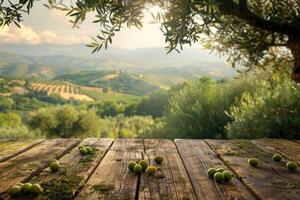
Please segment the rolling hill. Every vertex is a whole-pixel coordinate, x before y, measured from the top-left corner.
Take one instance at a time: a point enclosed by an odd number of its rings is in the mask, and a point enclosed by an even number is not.
[[[234,70],[226,65],[222,59],[203,50],[194,48],[188,48],[179,54],[174,52],[166,54],[164,48],[147,48],[130,50],[126,49],[110,48],[106,51],[102,51],[97,54],[91,54],[90,49],[81,44],[75,45],[66,45],[44,44],[33,45],[21,44],[2,44],[0,46],[0,75],[18,77],[40,77],[48,79],[55,79],[69,81],[80,85],[95,86],[108,89],[117,92],[135,95],[145,95],[161,88],[166,89],[173,85],[192,79],[208,76],[216,79],[220,79],[233,76],[236,74]]]
[[[89,86],[94,86],[117,92],[128,94],[137,95],[145,95],[161,88],[159,86],[155,85],[131,75],[131,74],[125,72],[115,71],[85,71],[82,72],[57,76],[55,79],[60,80],[69,81],[77,84]]]
[[[163,48],[146,48],[130,50],[126,49],[110,48],[95,54],[91,54],[91,50],[82,44],[72,45],[38,44],[39,45],[17,44],[10,44],[0,43],[0,61],[1,65],[14,64],[42,65],[51,67],[50,72],[57,75],[64,73],[77,72],[83,70],[123,70],[131,72],[143,72],[147,71],[154,72],[156,71],[161,73],[165,67],[170,70],[183,72],[184,71],[189,71],[192,67],[196,71],[196,75],[210,75],[215,78],[221,78],[234,75],[236,71],[227,66],[222,59],[215,55],[211,54],[206,50],[202,50],[197,48],[187,48],[179,54],[175,52],[167,54]]]

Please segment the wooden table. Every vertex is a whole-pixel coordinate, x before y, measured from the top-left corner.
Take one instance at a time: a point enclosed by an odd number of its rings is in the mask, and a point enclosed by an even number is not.
[[[96,199],[111,200],[139,199],[144,200],[156,199],[161,200],[252,200],[258,199],[275,200],[300,200],[300,168],[293,172],[288,170],[284,164],[290,159],[300,164],[300,142],[281,139],[235,140],[196,140],[176,139],[175,141],[159,139],[128,139],[88,138],[83,140],[73,139],[60,139],[20,141],[0,140],[1,151],[0,156],[0,199],[10,199],[7,193],[8,188],[20,182],[38,183],[45,187],[47,191],[34,199],[61,199],[92,200]],[[137,175],[127,169],[127,165],[130,160],[137,160],[146,159],[150,165],[156,165],[153,160],[156,155],[162,156],[164,160],[156,174],[151,176],[146,173]],[[231,171],[234,177],[229,183],[217,183],[207,177],[207,171],[209,167],[223,168]],[[89,145],[97,149],[94,156],[82,156],[77,149],[81,145]],[[52,159],[58,159],[62,166],[58,172],[51,172],[48,166]],[[247,160],[251,157],[257,157],[261,163],[255,168],[248,165]],[[273,153],[280,153],[284,159],[278,163],[273,162],[272,157]],[[31,198],[22,196],[15,199],[29,199]]]

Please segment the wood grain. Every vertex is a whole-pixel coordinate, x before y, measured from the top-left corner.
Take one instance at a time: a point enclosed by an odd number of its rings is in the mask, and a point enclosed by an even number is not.
[[[240,140],[175,140],[175,143],[169,140],[135,139],[117,139],[114,143],[112,139],[89,138],[82,141],[74,139],[62,139],[46,140],[31,147],[36,141],[22,141],[0,140],[0,147],[5,147],[0,154],[0,158],[10,156],[6,161],[0,162],[0,199],[8,199],[7,189],[18,182],[47,183],[52,180],[60,181],[74,177],[78,178],[72,188],[70,199],[85,200],[101,199],[106,200],[136,199],[147,200],[157,199],[162,200],[191,200],[195,199],[204,200],[279,200],[300,199],[300,169],[293,172],[287,170],[285,163],[290,160],[300,161],[300,144],[295,141],[279,139]],[[146,173],[137,175],[127,169],[127,165],[130,160],[138,161],[145,158],[150,165],[156,165],[153,160],[156,155],[164,156],[164,161],[161,165],[157,165],[159,169],[156,174],[151,176]],[[232,171],[237,177],[228,183],[218,184],[208,178],[206,173],[209,167],[224,168]],[[77,145],[88,145],[99,149],[94,156],[82,156],[78,150]],[[58,172],[51,172],[47,167],[52,159],[58,159],[62,166]],[[260,163],[258,167],[250,167],[246,160],[251,157],[259,158]],[[281,162],[275,163],[272,159],[273,153],[280,153],[285,157]],[[31,197],[20,196],[17,200],[27,200]],[[47,199],[45,195],[41,195],[35,200]]]
[[[101,199],[105,200],[120,199],[135,199],[137,184],[138,180],[138,176],[132,172],[128,171],[127,165],[130,160],[138,161],[138,160],[142,159],[143,149],[143,141],[136,139],[117,139],[109,150],[104,158],[96,169],[93,174],[88,181],[85,186],[80,192],[75,199],[79,200],[88,200]]]
[[[279,153],[286,157],[287,159],[296,161],[300,166],[300,144],[299,144],[295,142],[283,139],[260,139],[258,140],[253,140],[252,142],[258,145],[263,146],[269,149],[274,151],[275,153]]]
[[[158,199],[165,200],[172,199],[176,200],[189,199],[189,200],[196,199],[190,180],[179,155],[177,149],[175,145],[171,140],[162,140],[164,139],[156,140],[147,139],[144,141],[145,151],[144,159],[149,161],[149,165],[156,165],[154,159],[158,154],[164,158],[163,164],[156,166],[159,167],[159,171],[154,175],[149,176],[147,173],[143,173],[141,177],[139,193],[139,199],[146,200],[153,200]]]
[[[234,177],[230,182],[226,183],[219,184],[212,180],[208,178],[207,171],[210,167],[217,168],[224,168],[225,170],[229,170],[226,166],[218,157],[214,151],[202,140],[184,140],[176,139],[175,142],[185,165],[198,199],[205,200],[225,200],[229,199],[236,200],[251,200],[256,199],[238,179]]]
[[[40,143],[44,141],[45,140],[27,140],[21,141],[11,140],[7,140],[5,141],[0,141],[0,150],[1,148],[0,155],[0,162],[3,162],[8,160],[26,151]]]
[[[227,162],[230,167],[236,174],[240,176],[242,180],[260,199],[273,200],[279,200],[300,199],[300,187],[298,186],[300,181],[300,172],[291,172],[286,169],[282,164],[278,163],[274,163],[272,159],[272,154],[263,151],[248,140],[238,140],[234,141],[226,140],[207,140],[208,144],[216,151],[225,162]],[[255,157],[259,159],[260,163],[258,167],[252,167],[247,163],[247,159],[251,157]]]
[[[4,194],[7,189],[13,185],[19,182],[26,182],[35,175],[41,172],[48,164],[50,160],[59,158],[72,149],[77,143],[78,145],[79,140],[71,139],[54,139],[52,140],[48,140],[15,157],[7,161],[0,164],[0,193],[1,193],[0,197]]]
[[[84,185],[87,180],[91,175],[101,160],[108,150],[111,145],[113,141],[112,139],[104,138],[100,139],[94,138],[87,138],[82,141],[78,146],[83,145],[87,145],[92,147],[96,150],[94,155],[81,155],[78,148],[75,148],[70,152],[59,159],[59,163],[62,165],[58,172],[53,172],[48,168],[47,168],[37,176],[33,177],[30,181],[34,183],[38,183],[42,184],[54,180],[72,180],[72,185],[70,185],[73,191],[73,195]]]

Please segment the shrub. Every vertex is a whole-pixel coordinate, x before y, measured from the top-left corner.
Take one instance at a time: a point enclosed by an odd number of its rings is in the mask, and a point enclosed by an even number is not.
[[[199,80],[190,82],[171,98],[169,107],[165,119],[166,126],[165,129],[171,135],[166,137],[206,138],[226,138],[226,133],[224,127],[229,121],[229,117],[225,114],[225,110],[229,110],[230,106],[236,103],[239,99],[244,90],[248,88],[250,84],[244,84],[244,82],[240,80],[218,83],[208,78],[202,78]]]
[[[77,123],[78,130],[75,132],[82,133],[80,132],[84,133],[84,137],[89,137],[87,136],[95,137],[99,137],[100,135],[100,126],[99,122],[100,120],[97,115],[95,111],[96,110],[84,110],[79,113],[79,117]]]
[[[30,120],[29,119],[29,124],[32,129],[37,129],[46,134],[47,137],[60,137],[67,138],[75,136],[75,137],[88,136],[99,136],[99,129],[100,129],[98,121],[99,119],[96,114],[94,110],[84,111],[77,111],[74,107],[70,106],[57,106],[55,107],[50,107],[41,109],[34,113]]]
[[[21,119],[21,118],[18,114],[12,113],[0,113],[0,127],[5,128],[10,128],[17,127],[23,125]]]
[[[11,109],[13,108],[14,102],[11,98],[5,97],[0,96],[0,112],[6,112]]]
[[[118,114],[122,112],[121,110],[122,110],[121,106],[119,106],[116,102],[112,101],[107,101],[103,102],[97,102],[99,103],[89,105],[89,107],[97,110],[97,114],[102,117],[114,117],[118,115]]]
[[[163,118],[155,118],[154,121],[144,128],[143,128],[142,132],[138,135],[138,138],[169,138],[171,139],[176,137],[175,135],[167,134],[168,131],[166,129],[165,119]]]
[[[279,81],[272,81],[270,82],[262,81],[256,92],[252,95],[248,93],[244,94],[239,105],[234,106],[230,109],[229,116],[233,121],[227,125],[228,136],[231,138],[255,138],[268,137],[295,138],[300,139],[300,86],[292,81],[288,78],[286,78]]]
[[[39,138],[41,137],[40,133],[35,131],[30,131],[25,127],[27,126],[17,126],[19,127],[2,128],[0,126],[0,139],[24,139]]]
[[[118,116],[101,119],[100,120],[100,124],[101,128],[100,133],[101,137],[123,138],[135,138],[140,136],[143,132],[146,126],[147,127],[154,122],[153,121],[152,117],[140,116],[125,117],[124,115],[119,114]]]
[[[169,97],[167,92],[163,91],[152,92],[149,96],[143,98],[141,102],[137,105],[136,109],[136,113],[139,115],[148,116],[150,115],[155,118],[157,117],[161,117],[163,114],[169,102]]]

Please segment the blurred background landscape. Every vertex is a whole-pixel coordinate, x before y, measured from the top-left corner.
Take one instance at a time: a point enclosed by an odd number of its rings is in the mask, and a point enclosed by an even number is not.
[[[276,47],[262,57],[258,48],[265,48],[264,37],[255,37],[260,33],[258,29],[252,29],[246,26],[250,39],[244,35],[238,35],[235,28],[227,30],[229,34],[219,35],[214,47],[208,42],[196,42],[185,46],[179,54],[175,50],[168,54],[165,48],[165,35],[161,32],[159,24],[152,22],[151,12],[162,11],[157,5],[143,10],[142,29],[124,26],[122,31],[116,33],[112,43],[107,50],[102,49],[98,52],[91,54],[93,49],[86,46],[92,40],[89,36],[99,31],[93,22],[95,13],[88,13],[79,29],[73,27],[69,16],[56,9],[48,9],[38,0],[29,15],[25,14],[19,28],[14,25],[0,27],[0,138],[80,137],[147,138],[249,138],[271,137],[299,138],[300,128],[300,86],[290,78],[293,65],[290,52],[282,47]],[[233,59],[239,60],[248,59],[248,63],[238,63],[234,69],[231,64]],[[246,53],[252,53],[250,58],[263,58],[258,61],[249,59]],[[228,26],[237,22],[228,17]]]
[[[285,128],[291,125],[298,127],[298,121],[292,116],[299,114],[296,101],[300,93],[299,86],[291,81],[282,71],[272,72],[272,66],[266,66],[270,71],[258,70],[247,73],[237,73],[244,68],[233,69],[220,57],[200,48],[188,48],[181,53],[174,52],[166,55],[164,48],[158,47],[131,49],[111,48],[98,54],[91,54],[89,49],[83,44],[66,45],[50,44],[17,44],[1,43],[0,66],[0,108],[1,138],[61,137],[84,137],[93,136],[97,137],[164,138],[216,138],[245,137],[249,138],[264,137],[297,137],[297,129]],[[289,67],[290,62],[286,61],[281,64]],[[266,103],[260,98],[264,99],[271,102]],[[290,101],[295,99],[295,104]]]

